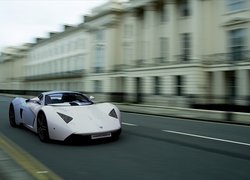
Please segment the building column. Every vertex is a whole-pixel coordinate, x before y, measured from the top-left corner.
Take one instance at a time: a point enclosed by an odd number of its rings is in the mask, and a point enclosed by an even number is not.
[[[105,50],[104,50],[107,54],[105,58],[105,65],[104,65],[106,70],[111,70],[115,67],[113,66],[120,64],[120,56],[118,56],[119,51],[119,49],[120,51],[118,41],[117,26],[114,24],[109,24],[107,27],[106,31],[107,33],[107,41],[106,39],[107,45],[105,46]]]
[[[140,59],[139,58],[139,53],[138,55],[139,50],[138,46],[139,46],[138,44],[139,40],[137,34],[138,29],[140,32],[140,29],[138,28],[137,21],[137,12],[134,8],[133,11],[132,9],[130,13],[130,17],[132,28],[131,26],[132,30],[132,46],[131,44],[132,51],[131,60],[130,58],[129,62],[125,62],[122,64],[126,64],[127,63],[129,65],[136,65],[136,60]]]
[[[144,62],[147,64],[151,64],[153,63],[154,53],[156,51],[155,44],[156,39],[155,30],[155,16],[156,12],[155,5],[154,3],[148,3],[146,7],[145,8],[145,14],[144,31],[145,31],[144,38]]]
[[[136,78],[134,77],[126,77],[125,79],[125,83],[126,85],[124,89],[124,91],[126,94],[126,100],[124,101],[129,102],[134,102],[136,98]]]
[[[166,38],[166,41],[164,46],[166,54],[164,55],[166,55],[163,60],[163,62],[165,61],[169,61],[169,50],[170,52],[169,46],[170,48],[169,41],[169,23],[168,25],[169,18],[169,14],[168,7],[169,9],[168,0],[164,0],[163,3],[164,18],[162,33],[161,32],[162,36],[160,37],[165,38]],[[159,47],[158,54],[160,56],[162,55],[161,48],[162,44],[160,44],[161,45],[157,47]],[[159,42],[157,43],[159,44]],[[161,56],[160,58],[162,58]]]
[[[213,95],[215,96],[224,97],[226,94],[226,87],[225,76],[225,72],[221,71],[217,71],[212,73],[212,79]]]
[[[148,76],[150,77],[145,77],[141,78],[143,79],[143,84],[142,85],[143,87],[142,88],[143,92],[141,93],[146,94],[152,94],[153,92],[154,84],[153,77],[152,77]]]
[[[125,83],[126,85],[124,91],[125,92],[131,94],[136,93],[136,78],[134,77],[126,77],[125,79]]]
[[[202,16],[202,9],[201,3],[203,3],[199,0],[190,0],[191,6],[192,27],[191,44],[191,49],[192,49],[191,53],[191,57],[192,61],[199,61],[200,59],[200,55],[202,54],[201,49],[202,51],[202,47],[201,47],[203,43],[201,43],[202,36],[201,35],[201,30],[202,20],[201,22]]]
[[[108,93],[112,92],[112,89],[113,91],[111,84],[112,86],[112,78],[108,77],[106,77],[102,79],[101,80],[103,84],[102,83],[103,87],[103,91],[104,93]]]
[[[236,73],[236,95],[239,97],[246,98],[246,96],[249,96],[249,70],[245,69],[240,69],[242,70],[237,70]]]
[[[176,26],[177,20],[177,11],[176,4],[175,0],[170,0],[168,1],[167,2],[167,6],[168,18],[169,24],[168,22],[169,32],[168,38],[169,40],[169,61],[175,61],[175,57],[177,54],[177,24]]]
[[[172,82],[172,78],[171,76],[167,74],[167,75],[162,76],[162,86],[161,84],[162,88],[161,86],[162,92],[162,94],[168,94],[166,95],[174,94],[173,92],[173,88],[174,84]]]

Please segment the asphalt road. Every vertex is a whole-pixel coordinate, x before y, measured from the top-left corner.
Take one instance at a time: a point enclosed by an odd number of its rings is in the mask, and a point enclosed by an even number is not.
[[[72,144],[66,144],[55,142],[46,144],[41,142],[35,134],[23,128],[10,128],[8,120],[8,106],[11,99],[4,97],[0,97],[0,132],[17,144],[31,155],[64,179],[71,179],[75,180],[80,179],[105,179],[136,180],[140,179],[147,180],[167,180],[165,179],[174,180],[178,179],[207,180],[215,179],[224,180],[250,180],[250,127],[248,126],[188,120],[127,113],[122,113],[123,127],[123,131],[119,140],[111,142],[103,142]]]

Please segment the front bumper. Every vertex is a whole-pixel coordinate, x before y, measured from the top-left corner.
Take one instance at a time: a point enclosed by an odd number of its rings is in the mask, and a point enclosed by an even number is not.
[[[120,129],[113,131],[102,133],[104,132],[99,133],[87,134],[72,134],[65,139],[64,141],[67,142],[83,142],[95,140],[102,139],[115,139],[119,138],[119,134],[120,135],[122,131],[121,127]],[[110,136],[105,135],[105,134],[109,134],[110,132]],[[98,138],[93,138],[93,137],[97,137]],[[99,137],[97,136],[100,135]]]

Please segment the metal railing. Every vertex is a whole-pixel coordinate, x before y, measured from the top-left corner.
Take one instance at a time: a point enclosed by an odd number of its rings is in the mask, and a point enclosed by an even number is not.
[[[203,64],[209,65],[218,64],[236,64],[242,62],[250,62],[250,50],[245,50],[247,51],[242,51],[226,53],[219,53],[215,54],[207,55],[202,56],[202,60]]]
[[[104,73],[105,72],[104,67],[93,67],[92,70],[93,68],[92,72],[95,73]]]
[[[82,77],[84,75],[85,71],[84,69],[78,69],[80,70],[75,70],[67,71],[57,72],[45,74],[33,75],[26,75],[24,79],[27,81],[42,80],[54,79],[63,78],[67,78]]]

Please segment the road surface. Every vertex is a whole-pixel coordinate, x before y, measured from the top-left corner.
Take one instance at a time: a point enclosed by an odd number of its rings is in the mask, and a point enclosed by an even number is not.
[[[119,140],[111,142],[110,141],[91,143],[65,144],[56,142],[48,143],[41,143],[37,135],[23,128],[11,128],[8,121],[8,108],[11,98],[0,96],[0,132],[24,150],[63,179],[105,179],[136,180],[140,179],[147,180],[164,180],[168,179],[173,180],[181,179],[204,180],[218,179],[223,180],[250,180],[250,127],[239,125],[197,121],[173,118],[146,115],[131,113],[122,113],[123,126],[123,130]]]

